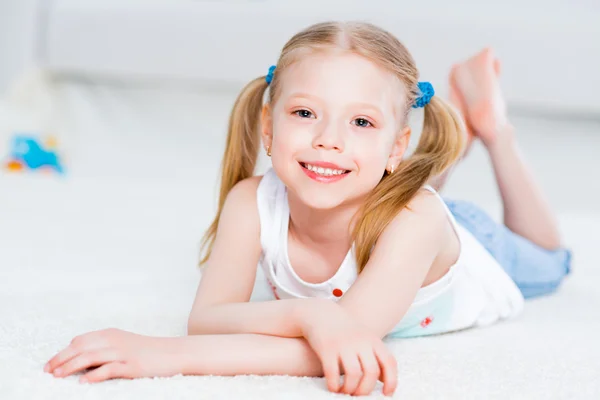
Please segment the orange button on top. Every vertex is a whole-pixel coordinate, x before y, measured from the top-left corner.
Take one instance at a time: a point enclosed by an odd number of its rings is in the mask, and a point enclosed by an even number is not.
[[[342,290],[338,288],[337,288],[332,291],[334,292],[332,292],[335,297],[341,297],[343,294]]]

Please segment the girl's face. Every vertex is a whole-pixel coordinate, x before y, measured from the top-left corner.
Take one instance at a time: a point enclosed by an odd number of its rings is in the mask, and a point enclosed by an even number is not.
[[[316,209],[329,209],[361,199],[376,186],[387,168],[397,167],[408,144],[410,129],[404,127],[403,114],[405,98],[405,90],[398,78],[361,56],[350,53],[314,53],[291,65],[279,76],[281,92],[274,104],[265,106],[262,122],[264,144],[271,147],[273,167],[290,192],[306,205]]]

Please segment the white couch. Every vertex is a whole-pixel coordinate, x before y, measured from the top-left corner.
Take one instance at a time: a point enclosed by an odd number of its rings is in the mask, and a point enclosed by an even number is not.
[[[212,1],[127,0],[6,0],[0,7],[0,37],[0,50],[5,66],[0,65],[0,87],[31,66],[69,74],[192,81],[217,87],[238,86],[264,72],[275,60],[281,47],[290,35],[311,23],[327,19],[364,19],[381,25],[396,34],[415,55],[424,79],[432,81],[441,93],[445,92],[447,70],[452,63],[487,45],[495,47],[504,63],[504,83],[509,100],[516,110],[583,115],[600,113],[600,77],[597,73],[600,69],[600,8],[592,1],[576,2],[531,0],[527,1],[484,2],[472,0],[450,3],[440,0],[431,2],[347,1],[304,1],[300,3],[283,0]]]

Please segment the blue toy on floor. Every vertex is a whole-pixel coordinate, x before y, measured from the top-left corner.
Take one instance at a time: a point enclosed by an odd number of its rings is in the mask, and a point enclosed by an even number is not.
[[[49,168],[60,174],[64,172],[60,159],[55,150],[56,144],[56,140],[51,137],[46,140],[45,147],[36,137],[28,135],[23,135],[19,134],[14,137],[6,168],[10,171],[21,171],[25,169],[34,170],[45,168]]]

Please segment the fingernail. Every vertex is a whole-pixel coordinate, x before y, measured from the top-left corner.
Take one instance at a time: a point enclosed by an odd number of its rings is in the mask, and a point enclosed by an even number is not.
[[[62,369],[60,368],[58,368],[54,370],[54,375],[57,376],[61,375],[62,371]]]
[[[49,372],[49,365],[47,362],[44,367],[44,372]]]

